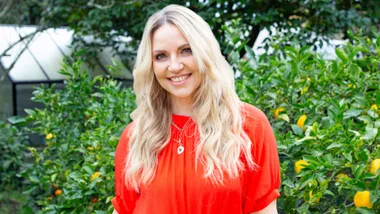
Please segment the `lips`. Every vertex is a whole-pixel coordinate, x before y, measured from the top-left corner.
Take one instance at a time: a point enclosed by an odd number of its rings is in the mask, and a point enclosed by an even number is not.
[[[185,75],[177,77],[167,78],[170,80],[175,83],[177,83],[181,82],[185,80],[192,75],[190,74],[192,73]]]

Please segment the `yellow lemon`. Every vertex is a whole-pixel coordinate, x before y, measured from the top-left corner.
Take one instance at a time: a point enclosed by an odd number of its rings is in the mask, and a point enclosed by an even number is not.
[[[49,140],[53,138],[53,134],[51,133],[50,133],[46,136],[46,140]]]
[[[295,164],[294,169],[297,174],[304,168],[308,165],[310,164],[306,161],[304,160],[298,160]]]
[[[377,170],[380,169],[380,159],[378,158],[374,160],[373,160],[371,164],[370,172],[374,174],[376,174]]]
[[[297,121],[297,126],[299,126],[302,130],[304,128],[305,120],[306,122],[307,116],[304,114],[301,116],[300,117]]]
[[[372,104],[370,109],[374,111],[377,111],[378,110],[378,106],[375,104],[373,104],[373,106]]]
[[[93,180],[99,177],[101,173],[99,172],[95,172],[91,177],[90,181],[92,182]]]
[[[312,200],[311,200],[313,196],[312,191],[311,192],[310,190],[309,195],[311,201],[309,202],[314,203],[318,203],[320,200],[320,198],[315,198]]]
[[[372,208],[373,204],[370,201],[370,192],[366,190],[367,191],[357,191],[354,197],[354,203],[356,208],[364,207],[368,208]]]
[[[301,91],[301,95],[303,95],[308,91],[308,87],[304,87]]]
[[[340,173],[336,176],[335,181],[342,183],[344,180],[349,178],[347,174],[343,173]]]
[[[286,110],[282,107],[280,108],[276,108],[274,111],[274,118],[276,119],[278,117],[279,113],[280,113]]]

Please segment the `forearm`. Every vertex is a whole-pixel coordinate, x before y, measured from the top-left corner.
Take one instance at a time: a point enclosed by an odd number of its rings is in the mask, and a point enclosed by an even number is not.
[[[261,210],[257,212],[253,212],[250,214],[275,214],[279,213],[277,211],[276,200],[274,200],[274,201],[262,210]]]

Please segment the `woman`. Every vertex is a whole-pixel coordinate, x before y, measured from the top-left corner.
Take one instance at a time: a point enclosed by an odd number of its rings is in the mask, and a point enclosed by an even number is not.
[[[146,25],[138,51],[134,73],[134,89],[137,99],[137,108],[132,114],[133,122],[127,126],[122,134],[117,148],[115,160],[115,184],[116,196],[112,201],[115,209],[114,213],[160,213],[202,214],[215,213],[276,213],[276,199],[279,195],[278,189],[280,185],[280,170],[275,138],[266,116],[259,109],[240,101],[234,89],[233,70],[222,55],[218,44],[208,24],[199,16],[187,8],[176,5],[170,5],[150,17]]]

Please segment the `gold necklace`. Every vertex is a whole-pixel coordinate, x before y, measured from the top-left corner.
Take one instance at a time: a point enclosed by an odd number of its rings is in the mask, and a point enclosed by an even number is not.
[[[172,124],[173,126],[180,131],[180,136],[178,140],[174,139],[178,144],[177,151],[178,155],[182,154],[183,153],[185,149],[183,143],[182,144],[182,139],[184,132],[185,131],[187,127],[186,127],[189,123],[191,121],[191,117],[184,125],[181,130],[181,128],[179,128],[173,121]]]

